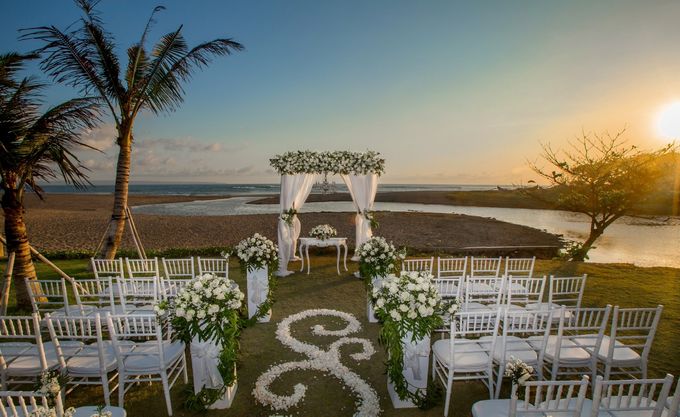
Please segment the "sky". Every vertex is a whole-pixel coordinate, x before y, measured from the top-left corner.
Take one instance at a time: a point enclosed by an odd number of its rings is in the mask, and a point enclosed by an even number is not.
[[[189,45],[220,37],[229,37],[245,45],[245,51],[217,59],[185,86],[185,101],[178,111],[158,116],[143,112],[136,121],[131,181],[138,183],[161,182],[268,183],[279,182],[267,161],[276,154],[299,149],[364,151],[369,149],[381,152],[386,161],[385,183],[519,184],[535,178],[527,163],[539,160],[541,142],[561,149],[582,132],[616,132],[625,128],[628,142],[652,150],[671,141],[657,130],[657,120],[664,107],[680,100],[680,2],[676,0],[640,1],[490,1],[478,2],[371,0],[315,1],[190,1],[104,0],[98,5],[108,30],[114,34],[122,61],[127,47],[138,40],[154,5],[165,5],[150,36],[151,43],[181,25]],[[74,3],[67,0],[6,1],[3,5],[4,24],[0,27],[0,52],[29,51],[41,44],[17,39],[19,28],[48,25],[64,28],[81,17]],[[83,134],[85,141],[104,152],[78,151],[94,182],[112,183],[117,154],[114,125],[107,119],[99,128]],[[45,99],[50,105],[77,96],[77,91],[63,85],[49,88]],[[37,65],[27,71],[42,76]]]

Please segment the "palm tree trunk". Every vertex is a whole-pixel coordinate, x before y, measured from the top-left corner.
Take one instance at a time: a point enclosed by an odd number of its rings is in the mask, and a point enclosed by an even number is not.
[[[8,252],[15,252],[15,260],[12,278],[14,284],[17,306],[21,310],[31,310],[31,304],[25,279],[37,279],[35,268],[32,260],[25,222],[23,217],[24,213],[24,209],[20,195],[18,191],[10,189],[4,189],[4,193],[2,199],[2,206],[5,218],[5,234],[8,248]]]
[[[105,259],[113,259],[121,245],[125,228],[126,216],[125,210],[128,202],[128,193],[131,159],[131,128],[128,130],[119,131],[118,143],[120,148],[117,163],[116,178],[114,194],[114,201],[111,219],[101,253]]]

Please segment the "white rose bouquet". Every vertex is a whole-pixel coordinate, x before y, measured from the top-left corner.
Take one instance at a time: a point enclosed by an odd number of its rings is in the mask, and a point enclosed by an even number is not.
[[[430,273],[414,271],[404,272],[397,276],[392,274],[383,279],[380,285],[373,288],[372,295],[376,315],[382,323],[379,339],[380,343],[384,345],[388,353],[387,370],[388,376],[400,398],[409,399],[416,404],[422,403],[425,399],[424,394],[418,390],[414,392],[410,391],[403,373],[403,350],[402,339],[410,332],[414,340],[420,340],[429,335],[436,329],[441,327],[444,322],[443,316],[448,315],[457,310],[457,303],[443,301]]]
[[[329,238],[337,236],[337,231],[333,226],[326,224],[322,224],[324,225],[319,225],[312,228],[309,234],[312,237],[321,240],[325,240]]]
[[[514,356],[510,356],[510,361],[506,365],[505,369],[504,376],[511,378],[513,384],[518,385],[522,385],[531,378],[534,371],[533,367],[527,364],[519,358],[515,358]]]
[[[254,235],[239,242],[234,248],[234,252],[243,266],[248,270],[254,270],[267,266],[271,270],[275,270],[278,265],[278,247],[272,241],[256,232]]]
[[[160,319],[168,317],[180,339],[188,343],[196,336],[201,341],[211,341],[222,348],[219,359],[220,363],[218,367],[225,385],[217,392],[221,392],[235,382],[235,370],[238,351],[238,339],[240,335],[240,312],[245,296],[236,283],[228,278],[209,274],[204,274],[194,278],[182,288],[172,300],[159,302],[154,308]],[[215,400],[220,396],[209,396]]]
[[[405,250],[397,250],[393,244],[382,237],[376,237],[374,236],[360,246],[357,252],[360,259],[360,263],[359,267],[361,275],[366,278],[371,278],[384,276],[394,271],[398,262],[406,258]]]

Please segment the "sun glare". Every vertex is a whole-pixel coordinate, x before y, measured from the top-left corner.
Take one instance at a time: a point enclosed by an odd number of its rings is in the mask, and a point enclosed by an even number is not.
[[[680,101],[676,101],[665,106],[658,115],[656,126],[659,134],[665,138],[676,139],[680,139]]]

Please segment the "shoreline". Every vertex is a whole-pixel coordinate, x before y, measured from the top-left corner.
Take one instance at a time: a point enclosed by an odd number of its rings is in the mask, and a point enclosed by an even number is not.
[[[481,217],[456,214],[378,212],[376,216],[380,226],[377,233],[400,246],[406,246],[417,252],[482,254],[498,256],[502,254],[513,255],[535,253],[542,258],[551,258],[561,245],[560,237],[537,229]],[[31,243],[40,251],[94,250],[108,222],[113,195],[65,194],[50,194],[42,201],[28,194],[26,200],[26,222]],[[163,250],[173,248],[202,248],[220,246],[232,246],[242,239],[256,232],[276,238],[277,214],[207,216],[179,216],[135,214],[135,222],[146,250]],[[354,245],[354,214],[346,212],[336,213],[300,213],[303,237],[316,224],[331,223],[341,236],[346,236],[350,247]],[[215,199],[215,195],[201,198],[184,196],[130,196],[130,206],[137,205]],[[133,244],[126,232],[123,248],[132,248]]]

